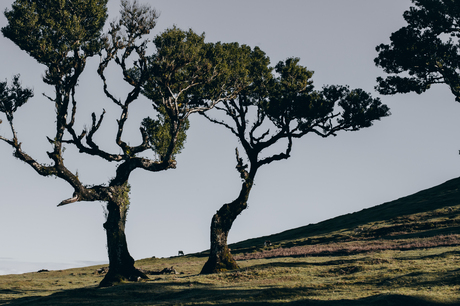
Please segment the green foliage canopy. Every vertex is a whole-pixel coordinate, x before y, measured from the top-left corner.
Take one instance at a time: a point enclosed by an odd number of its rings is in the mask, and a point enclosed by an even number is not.
[[[379,53],[374,63],[390,75],[385,78],[379,77],[376,89],[382,94],[390,95],[390,94],[414,92],[420,94],[429,89],[432,84],[442,83],[447,84],[458,102],[460,102],[460,6],[457,0],[411,0],[416,5],[404,13],[404,18],[408,25],[391,34],[391,44],[381,44],[375,48]]]
[[[182,150],[186,139],[185,133],[189,126],[188,117],[193,113],[206,111],[216,106],[219,102],[236,97],[239,93],[251,86],[254,86],[254,74],[262,72],[256,65],[266,66],[268,60],[261,61],[263,52],[254,52],[247,46],[236,43],[213,43],[205,42],[205,34],[200,35],[190,30],[186,31],[173,27],[156,36],[153,42],[156,48],[156,52],[148,58],[148,78],[143,87],[142,93],[152,101],[154,107],[159,113],[157,120],[149,118],[144,119],[143,124],[149,135],[149,140],[152,147],[160,157],[168,155],[170,149],[175,155]],[[130,70],[130,76],[137,79],[141,74],[141,68]],[[173,148],[169,146],[171,137],[176,137],[177,147]]]
[[[221,49],[219,44],[205,43],[204,38],[204,34],[199,35],[190,30],[184,31],[174,27],[156,36],[153,42],[156,48],[156,53],[149,58],[149,67],[150,77],[146,83],[143,92],[148,98],[152,100],[158,111],[162,111],[158,106],[162,104],[169,115],[176,116],[187,117],[194,108],[206,104],[201,102],[204,98],[204,88],[215,81],[220,74],[220,65],[222,58],[218,55]],[[219,99],[217,95],[212,96],[208,95],[209,100]]]
[[[274,67],[278,76],[272,79],[268,90],[263,98],[255,104],[270,120],[279,130],[277,137],[287,138],[292,137],[298,138],[308,133],[312,132],[324,137],[335,135],[339,130],[354,131],[371,126],[373,121],[389,115],[389,108],[377,98],[372,98],[370,94],[360,89],[349,90],[348,86],[332,85],[326,86],[319,90],[315,90],[311,80],[313,72],[300,65],[298,58],[290,58],[280,62]]]
[[[170,117],[166,113],[164,107],[160,107],[161,112],[158,114],[156,120],[149,117],[145,118],[142,122],[142,126],[146,131],[148,135],[149,141],[154,152],[159,155],[159,159],[161,160],[166,156],[172,138],[171,133],[172,123]],[[176,144],[172,153],[171,158],[174,159],[176,154],[180,154],[183,149],[185,145],[186,137],[186,132],[190,125],[188,119],[184,119],[186,120],[181,121],[180,129],[177,136]]]
[[[370,94],[360,89],[351,90],[346,86],[332,85],[326,86],[320,90],[315,90],[311,80],[313,72],[300,65],[298,58],[290,58],[280,62],[273,68],[268,67],[269,60],[260,49],[255,48],[252,52],[248,67],[253,67],[246,77],[251,80],[251,85],[247,87],[234,99],[228,99],[224,101],[222,106],[216,106],[217,110],[224,112],[229,120],[219,120],[205,114],[208,119],[229,129],[238,139],[243,146],[251,163],[252,168],[256,169],[262,165],[277,160],[289,158],[293,138],[300,138],[309,133],[315,133],[323,137],[335,136],[338,131],[354,131],[371,126],[375,120],[390,115],[389,108],[377,98],[372,98]],[[259,154],[282,139],[287,139],[286,151],[263,158]],[[258,62],[258,69],[254,68]]]
[[[82,71],[86,58],[97,54],[101,48],[100,35],[107,16],[106,0],[39,0],[35,1],[23,0],[16,0],[12,5],[12,10],[5,10],[5,15],[8,20],[8,25],[1,29],[3,34],[40,63],[47,66],[48,70],[44,79],[48,84],[56,85],[66,76],[70,77],[77,71]]]
[[[249,78],[251,69],[249,65],[250,56],[253,56],[248,46],[241,46],[237,43],[206,43],[204,34],[199,35],[190,30],[184,31],[174,27],[159,35],[153,40],[157,51],[150,59],[149,63],[150,73],[150,78],[145,84],[143,93],[157,105],[164,104],[169,115],[187,117],[192,113],[204,111],[211,108],[222,100],[234,97],[241,91],[249,86],[252,82]],[[257,61],[252,61],[255,65]]]

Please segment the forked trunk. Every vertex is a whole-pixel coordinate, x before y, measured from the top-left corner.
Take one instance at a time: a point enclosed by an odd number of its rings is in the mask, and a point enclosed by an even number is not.
[[[211,233],[210,237],[211,241],[210,254],[208,260],[202,269],[201,274],[208,274],[221,272],[238,269],[239,267],[230,252],[227,243],[228,234],[234,221],[243,210],[247,208],[247,202],[252,185],[252,180],[249,180],[244,183],[239,197],[234,201],[232,203],[223,205],[219,211],[213,216],[211,224]]]
[[[109,259],[109,271],[99,285],[101,287],[106,287],[114,285],[124,281],[137,281],[140,279],[149,279],[146,275],[134,267],[134,260],[129,253],[125,233],[125,229],[126,215],[128,206],[126,202],[116,203],[113,201],[109,201],[107,205],[108,214],[107,216],[107,220],[104,224],[107,237],[107,244]]]

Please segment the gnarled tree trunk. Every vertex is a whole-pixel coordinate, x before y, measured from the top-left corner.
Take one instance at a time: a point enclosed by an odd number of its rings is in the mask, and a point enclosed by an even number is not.
[[[234,201],[232,203],[223,205],[217,213],[213,216],[211,224],[211,233],[210,237],[211,241],[210,254],[208,260],[202,269],[201,274],[208,274],[222,272],[230,270],[238,269],[239,267],[230,252],[227,243],[228,234],[234,221],[243,210],[247,208],[247,202],[253,183],[252,179],[247,178],[243,184],[239,197]]]
[[[107,205],[108,214],[107,217],[107,221],[103,224],[106,231],[109,260],[109,271],[99,285],[101,287],[106,287],[114,285],[124,281],[137,281],[140,279],[149,279],[146,275],[134,267],[134,260],[129,253],[125,233],[125,226],[128,203],[123,201],[109,201]]]

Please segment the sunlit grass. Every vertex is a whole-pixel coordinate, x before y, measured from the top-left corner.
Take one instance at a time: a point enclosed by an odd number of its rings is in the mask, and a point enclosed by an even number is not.
[[[27,305],[47,305],[50,301],[58,305],[70,304],[73,300],[75,305],[93,302],[102,305],[149,305],[167,305],[228,304],[240,302],[269,302],[282,303],[306,300],[315,301],[337,301],[352,300],[361,301],[366,298],[381,296],[408,296],[423,301],[431,301],[437,304],[448,303],[459,303],[460,283],[460,246],[419,249],[402,251],[392,250],[343,256],[288,257],[244,260],[239,262],[241,270],[211,275],[197,275],[205,259],[189,256],[166,259],[147,259],[137,262],[138,267],[151,270],[158,270],[171,266],[184,274],[177,274],[153,276],[146,282],[127,284],[106,289],[97,289],[96,286],[102,277],[95,272],[98,267],[4,276],[0,277],[1,294],[0,298],[3,303],[16,298]],[[35,299],[39,296],[51,295],[48,299]],[[112,299],[112,304],[103,300]]]
[[[159,275],[149,275],[149,280],[100,289],[96,287],[104,276],[97,273],[98,266],[57,271],[0,276],[0,304],[17,305],[231,305],[241,303],[245,305],[282,305],[287,303],[294,305],[460,305],[460,192],[457,187],[460,180],[456,179],[439,186],[393,202],[309,226],[266,237],[258,238],[232,245],[232,252],[240,265],[240,270],[210,275],[198,275],[206,260],[206,253],[161,259],[153,258],[136,261],[136,266],[147,271],[159,271],[172,266],[179,274]],[[272,239],[272,245],[265,247],[263,243],[267,239]]]

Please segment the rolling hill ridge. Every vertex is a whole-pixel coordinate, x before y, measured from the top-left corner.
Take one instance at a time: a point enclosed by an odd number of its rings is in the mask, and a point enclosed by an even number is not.
[[[317,239],[318,243],[337,240],[363,238],[385,238],[389,239],[404,238],[421,238],[439,235],[460,234],[460,177],[452,179],[441,184],[398,199],[356,212],[347,214],[320,222],[284,231],[277,234],[245,240],[231,245],[232,253],[238,253],[258,250],[267,239],[276,246],[288,246],[301,245],[313,237],[328,236],[330,238]]]

